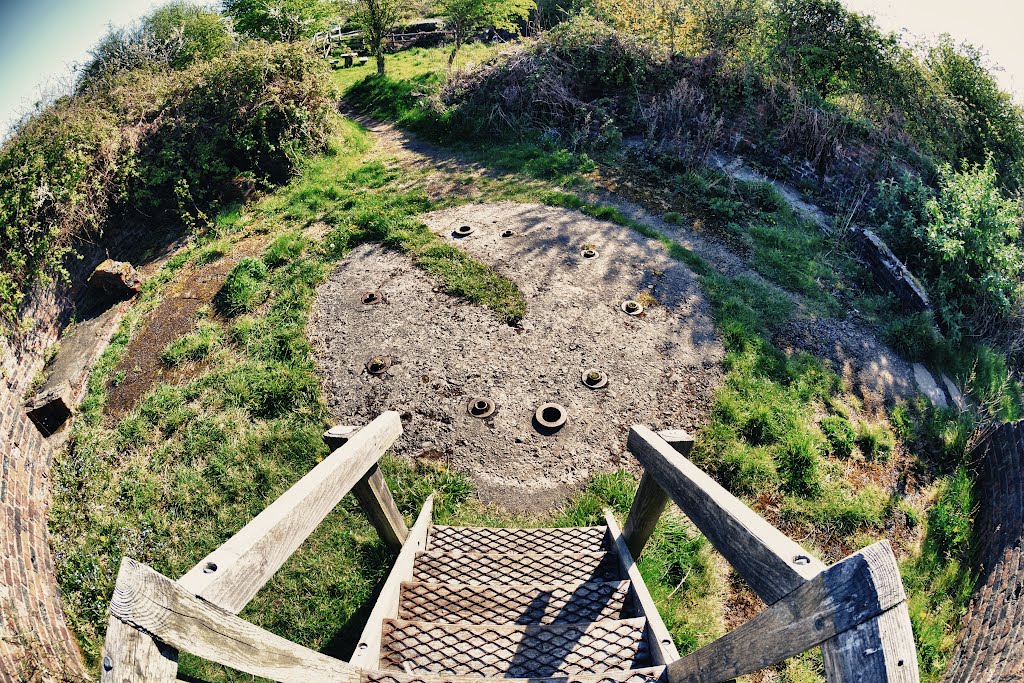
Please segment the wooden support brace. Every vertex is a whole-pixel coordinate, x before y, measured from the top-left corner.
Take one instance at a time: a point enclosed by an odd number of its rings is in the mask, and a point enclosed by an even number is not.
[[[283,683],[306,683],[310,681],[330,681],[338,683],[359,683],[361,671],[347,663],[308,649],[258,627],[190,593],[178,584],[145,565],[126,557],[122,562],[110,608],[112,616],[129,626],[179,650],[185,650],[210,661],[247,673]]]
[[[660,435],[639,424],[631,429],[628,439],[628,449],[645,468],[645,476],[650,475],[737,571],[766,604],[772,605],[826,569],[824,564],[745,505],[682,455]],[[916,683],[920,678],[911,624],[906,606],[902,605],[824,642],[821,647],[829,683]]]
[[[353,487],[352,491],[371,524],[375,528],[385,545],[396,554],[400,552],[409,534],[409,529],[403,516],[395,504],[391,493],[378,466],[374,464],[362,479]],[[341,448],[359,431],[359,427],[346,425],[338,425],[326,431],[323,436],[325,443],[333,449]]]
[[[657,523],[670,501],[669,497],[651,474],[645,471],[642,476],[623,530],[623,535],[632,557],[639,558]],[[667,430],[659,433],[659,436],[672,446],[684,458],[689,456],[694,444],[693,438],[682,430]]]
[[[384,413],[346,440],[343,447],[337,449],[226,542],[202,560],[177,582],[184,590],[236,615],[265,584],[346,494],[359,483],[403,431],[398,413],[392,411]],[[154,683],[171,683],[176,679],[177,653],[175,649],[159,643],[151,636],[111,615],[108,625],[101,668],[101,683],[123,683],[142,680]]]
[[[905,603],[906,597],[901,580],[897,561],[887,541],[880,541],[828,568],[783,598],[731,632],[668,667],[669,683],[718,683],[757,671],[812,648],[841,633],[848,631]]]

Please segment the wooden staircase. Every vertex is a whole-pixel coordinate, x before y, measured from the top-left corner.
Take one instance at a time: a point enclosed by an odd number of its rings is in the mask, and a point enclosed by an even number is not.
[[[919,681],[917,659],[898,565],[889,545],[882,540],[828,568],[728,493],[686,459],[693,440],[682,431],[655,433],[642,426],[632,428],[628,448],[646,469],[622,531],[609,510],[603,526],[547,529],[502,529],[441,526],[432,524],[432,497],[427,500],[411,530],[397,510],[376,462],[402,432],[397,413],[386,413],[363,429],[337,427],[324,434],[334,453],[177,582],[125,557],[112,601],[102,668],[102,681],[175,681],[179,649],[250,674],[281,682],[336,681],[347,683],[464,683],[494,679],[556,683],[668,683],[729,681],[820,645],[829,682]],[[349,490],[353,492],[383,539],[398,555],[348,663],[305,648],[240,619],[237,614]],[[770,607],[718,640],[681,659],[634,562],[670,500],[680,507]]]

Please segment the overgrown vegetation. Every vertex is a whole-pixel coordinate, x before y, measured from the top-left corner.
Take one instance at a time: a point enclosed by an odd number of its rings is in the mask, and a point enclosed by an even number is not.
[[[156,12],[132,33],[115,31],[102,43],[76,94],[63,98],[24,122],[0,150],[0,309],[5,335],[18,323],[19,306],[32,285],[64,273],[67,258],[78,240],[94,240],[105,231],[134,222],[142,211],[155,230],[174,236],[182,224],[203,231],[219,200],[235,201],[239,193],[232,181],[242,175],[258,182],[280,182],[287,178],[304,153],[320,150],[330,132],[331,90],[324,64],[297,46],[250,43],[232,49],[209,13],[173,5]],[[183,26],[181,43],[160,53],[145,46],[168,46],[161,36],[175,20]]]

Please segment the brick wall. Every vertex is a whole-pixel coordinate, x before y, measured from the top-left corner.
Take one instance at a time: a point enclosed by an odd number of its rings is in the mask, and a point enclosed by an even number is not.
[[[48,470],[54,454],[49,445],[25,415],[19,397],[4,382],[0,382],[0,679],[1,682],[26,681],[73,680],[82,678],[84,671],[79,654],[66,622],[59,595],[50,548],[47,521],[49,497]]]
[[[979,508],[975,525],[976,537],[980,543],[978,559],[979,579],[965,621],[965,626],[945,679],[946,683],[979,683],[999,681],[1024,681],[1024,422],[1002,425],[980,445],[975,455],[979,470],[978,487]]]

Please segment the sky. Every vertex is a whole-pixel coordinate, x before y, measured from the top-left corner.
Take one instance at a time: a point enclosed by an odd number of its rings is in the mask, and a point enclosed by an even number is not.
[[[0,0],[0,140],[4,137],[10,126],[36,102],[70,82],[74,66],[88,59],[88,51],[106,32],[110,25],[124,26],[144,15],[163,0]],[[1021,45],[1020,31],[1024,14],[1024,4],[1019,0],[844,0],[850,8],[875,15],[881,27],[888,30],[905,30],[912,37],[931,37],[946,33],[984,48],[994,62],[1005,69],[997,74],[1003,86],[1014,94],[1017,101],[1024,104],[1024,50]]]
[[[102,38],[110,25],[126,26],[161,4],[164,0],[0,0],[0,140],[11,125],[47,93],[69,82],[75,65],[88,60],[88,50]]]
[[[968,42],[985,50],[994,64],[1002,68],[996,75],[1002,87],[1012,93],[1018,103],[1024,104],[1024,46],[1021,41],[1022,22],[1024,18],[1024,3],[1020,0],[843,0],[850,9],[875,16],[880,27],[886,30],[904,32],[911,38],[932,38],[946,32],[959,41]]]

